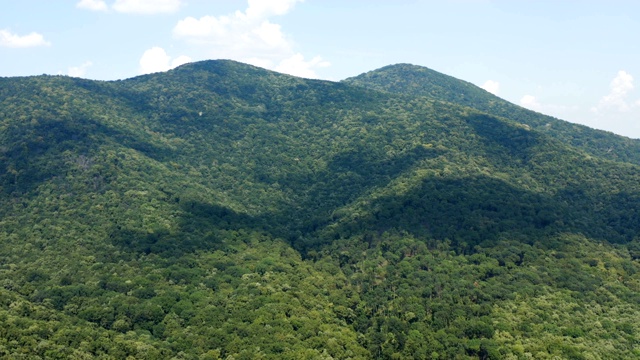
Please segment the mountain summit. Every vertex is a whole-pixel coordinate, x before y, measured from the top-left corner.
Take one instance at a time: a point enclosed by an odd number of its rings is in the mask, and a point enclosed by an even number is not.
[[[611,133],[564,121],[520,107],[488,92],[472,84],[438,72],[425,67],[408,64],[397,64],[388,66],[343,80],[343,82],[376,90],[412,96],[421,96],[470,107],[480,111],[518,121],[561,141],[569,144],[590,154],[609,159],[640,164],[640,141],[616,135]]]
[[[57,76],[0,78],[0,353],[3,357],[64,358],[355,358],[636,358],[635,338],[640,331],[640,174],[638,141],[572,124],[515,106],[468,83],[416,65],[393,65],[339,82],[302,79],[228,60],[191,63],[166,72],[107,82]]]
[[[486,107],[493,102],[501,99],[468,82],[446,75],[425,67],[408,64],[395,64],[343,80],[344,83],[360,86],[387,92],[417,96],[425,96],[435,99],[473,107]]]

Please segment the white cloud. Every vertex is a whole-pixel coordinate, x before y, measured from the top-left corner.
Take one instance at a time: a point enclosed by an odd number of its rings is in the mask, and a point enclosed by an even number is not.
[[[264,68],[270,69],[274,67],[274,63],[270,60],[268,59],[253,57],[255,58],[247,58],[243,59],[244,62],[252,65]]]
[[[284,15],[290,11],[294,6],[297,2],[301,2],[305,0],[248,0],[248,7],[246,11],[246,16],[250,18],[263,19],[275,15]]]
[[[537,111],[542,107],[538,100],[537,100],[535,96],[529,95],[524,95],[520,100],[520,105],[531,110],[535,110]]]
[[[92,11],[107,11],[108,7],[104,0],[80,0],[76,5],[77,8],[84,9]]]
[[[262,56],[284,52],[290,55],[292,45],[282,32],[280,25],[272,23],[266,19],[249,18],[243,13],[237,12],[232,16],[205,16],[198,19],[188,17],[178,22],[173,31],[175,37],[184,39],[192,43],[200,45],[205,44],[213,47],[218,52],[225,52],[236,57],[258,52],[263,52]]]
[[[173,13],[179,10],[179,9],[183,4],[183,0],[116,0],[112,7],[115,11],[123,13],[144,14]]]
[[[142,14],[147,15],[151,14],[174,13],[178,11],[184,4],[184,0],[116,0],[109,6],[105,0],[81,0],[76,3],[77,8],[93,11],[107,11],[111,8],[117,12],[132,14]]]
[[[269,21],[265,21],[260,24],[260,26],[252,30],[252,34],[256,36],[256,38],[262,41],[268,48],[281,49],[288,49],[290,46],[289,41],[285,37],[281,30],[280,25],[271,23]]]
[[[139,61],[140,67],[140,73],[144,74],[165,71],[169,69],[170,58],[165,51],[165,50],[159,47],[153,47],[153,48],[146,50]]]
[[[562,119],[569,119],[574,118],[580,111],[580,107],[573,105],[548,103],[539,99],[539,98],[533,95],[527,94],[522,97],[519,102],[521,106],[534,111]]]
[[[500,87],[500,84],[497,82],[492,80],[488,80],[480,87],[483,89],[495,95],[498,95]]]
[[[171,68],[174,68],[187,63],[191,62],[193,60],[189,57],[184,55],[182,55],[176,58],[171,61]]]
[[[559,105],[545,102],[550,98],[548,89],[538,89],[537,93],[541,96],[526,95],[521,98],[519,104],[524,107],[532,110],[591,127],[608,131],[635,138],[640,138],[640,100],[636,96],[633,76],[622,69],[616,73],[609,85],[609,90],[591,107],[580,104],[569,105],[565,104]]]
[[[68,70],[68,75],[74,77],[84,77],[88,68],[93,65],[91,61],[87,61],[85,62],[79,66],[75,67],[70,67]]]
[[[305,61],[303,54],[297,53],[289,58],[282,60],[275,69],[277,71],[300,77],[311,78],[318,78],[313,68],[330,66],[330,62],[324,61],[319,55],[309,61]]]
[[[219,37],[223,36],[226,31],[225,27],[229,25],[231,20],[227,17],[222,17],[218,18],[211,16],[203,16],[199,20],[192,17],[188,17],[179,21],[173,30],[174,36],[193,39],[194,38]]]
[[[593,112],[598,112],[607,109],[613,109],[624,112],[629,110],[633,107],[637,106],[640,100],[635,103],[629,104],[627,101],[628,94],[634,88],[633,81],[633,77],[628,73],[626,71],[620,70],[610,84],[610,93],[602,97],[597,106],[595,106],[590,110]]]
[[[153,48],[146,50],[139,61],[140,66],[139,73],[144,74],[167,71],[180,65],[190,62],[191,58],[183,55],[172,60],[165,50],[159,47],[153,47]]]
[[[294,8],[295,4],[304,0],[248,0],[248,5],[244,12],[238,11],[232,14],[220,16],[204,16],[199,18],[189,17],[179,21],[173,29],[173,33],[176,38],[183,39],[195,46],[206,48],[210,57],[234,59],[274,70],[305,77],[317,77],[314,69],[329,66],[328,62],[317,56],[308,61],[304,61],[304,56],[294,50],[294,43],[282,30],[280,25],[271,21],[270,17],[285,15]]]
[[[44,39],[43,35],[33,32],[27,35],[22,36],[14,34],[6,30],[0,30],[0,46],[4,47],[17,48],[23,48],[43,46],[49,46],[52,44]]]
[[[640,138],[640,110],[640,99],[634,99],[634,79],[632,75],[621,69],[609,84],[609,92],[599,100],[597,104],[590,108],[590,112],[584,117],[588,119],[587,125],[621,134],[635,138]]]

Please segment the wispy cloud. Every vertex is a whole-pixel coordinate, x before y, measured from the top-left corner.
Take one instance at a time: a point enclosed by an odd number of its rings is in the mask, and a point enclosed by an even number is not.
[[[81,0],[75,5],[78,8],[94,11],[107,11],[111,9],[117,12],[132,14],[143,14],[147,15],[151,14],[176,13],[184,4],[184,0],[116,0],[110,6],[103,0]]]
[[[144,14],[173,13],[178,11],[183,4],[183,0],[116,0],[112,6],[114,10],[124,13]]]
[[[77,8],[84,9],[92,11],[107,11],[108,7],[104,0],[80,0],[76,5]]]
[[[634,79],[632,75],[621,69],[610,82],[608,91],[594,106],[571,106],[550,104],[536,96],[527,94],[520,99],[519,104],[528,109],[592,127],[630,136],[640,139],[640,121],[640,99],[634,98]],[[541,90],[537,93],[544,94]]]
[[[640,138],[640,105],[640,99],[635,97],[635,89],[633,76],[625,70],[619,70],[609,85],[609,90],[607,94],[601,97],[597,104],[591,107],[586,115],[589,120],[587,124],[598,128],[604,129],[635,138]]]
[[[71,67],[68,70],[68,75],[74,77],[84,77],[86,74],[87,69],[93,65],[92,61],[87,61],[85,62],[79,66]]]
[[[628,111],[640,104],[640,99],[634,103],[629,103],[628,96],[630,92],[634,89],[633,78],[630,74],[623,70],[620,70],[610,84],[610,93],[602,97],[597,105],[591,108],[591,112],[597,112],[608,109],[611,109],[624,112]]]
[[[542,101],[536,96],[528,94],[524,96],[519,100],[519,104],[523,107],[537,112],[567,120],[572,119],[581,111],[579,107],[570,105],[549,103]]]
[[[220,58],[230,58],[294,75],[313,78],[318,76],[314,70],[331,65],[318,56],[306,61],[302,54],[294,50],[294,41],[282,31],[282,26],[271,21],[271,17],[288,14],[300,0],[249,0],[247,8],[243,11],[237,11],[233,14],[218,16],[207,15],[199,18],[189,17],[179,21],[173,29],[173,33],[176,38],[184,40],[196,46],[206,48],[212,56]]]
[[[301,77],[310,78],[318,77],[313,69],[331,66],[329,62],[324,60],[319,55],[308,61],[305,60],[303,54],[297,53],[292,56],[281,61],[274,69],[277,71]]]
[[[49,46],[52,44],[48,41],[46,41],[42,35],[36,32],[31,33],[26,35],[18,35],[11,32],[7,30],[0,30],[0,46],[4,47],[15,48],[24,48],[44,46]]]

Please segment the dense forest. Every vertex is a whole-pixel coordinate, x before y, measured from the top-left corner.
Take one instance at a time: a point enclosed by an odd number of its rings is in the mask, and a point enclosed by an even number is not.
[[[166,72],[117,81],[97,81],[61,76],[0,78],[0,358],[17,359],[601,359],[640,357],[640,141],[569,123],[515,106],[469,83],[415,65],[393,65],[338,82],[302,79],[231,61],[194,62]]]

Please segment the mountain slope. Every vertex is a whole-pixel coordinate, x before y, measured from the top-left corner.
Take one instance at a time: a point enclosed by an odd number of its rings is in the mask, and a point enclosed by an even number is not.
[[[110,83],[51,76],[0,79],[0,283],[0,353],[4,356],[148,358],[180,356],[186,358],[430,358],[575,357],[588,351],[595,357],[632,357],[640,317],[639,296],[640,167],[566,144],[547,129],[530,128],[517,119],[434,98],[390,93],[348,84],[297,78],[230,61],[206,61],[182,66],[170,71]]]
[[[640,164],[640,140],[631,139],[615,135],[611,133],[564,121],[514,105],[468,82],[460,80],[425,67],[408,64],[391,65],[343,80],[343,83],[360,86],[377,90],[412,96],[421,96],[471,107],[478,110],[498,116],[508,118],[527,125],[554,138],[567,143],[592,155],[616,161],[629,162]]]

